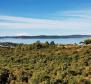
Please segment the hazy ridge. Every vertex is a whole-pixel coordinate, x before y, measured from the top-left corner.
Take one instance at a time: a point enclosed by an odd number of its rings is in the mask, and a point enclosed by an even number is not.
[[[29,39],[33,38],[46,39],[50,38],[49,39],[53,38],[51,39],[56,38],[54,39],[59,38],[80,38],[91,37],[91,35],[37,35],[35,36],[0,36],[0,39],[5,38],[18,38],[27,39],[31,38]]]

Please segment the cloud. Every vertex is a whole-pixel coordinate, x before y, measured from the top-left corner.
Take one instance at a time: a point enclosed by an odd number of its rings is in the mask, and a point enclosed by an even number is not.
[[[68,10],[66,11],[64,11],[60,12],[62,11],[58,11],[52,15],[56,16],[54,17],[66,17],[63,19],[67,19],[65,20],[70,19],[81,20],[82,19],[87,20],[91,20],[91,10],[69,10],[71,11]]]
[[[25,32],[19,32],[14,35],[18,36],[28,36],[29,34]]]
[[[49,29],[56,29],[60,30],[58,29],[65,30],[67,32],[66,30],[77,30],[77,31],[81,30],[79,31],[83,30],[81,31],[88,29],[90,30],[91,26],[91,11],[89,10],[80,10],[78,11],[68,11],[58,12],[53,16],[57,17],[57,16],[61,18],[65,17],[63,18],[65,19],[55,19],[57,20],[49,19],[44,19],[28,18],[22,17],[8,16],[0,15],[0,28],[4,28],[15,29],[44,29],[42,28]]]

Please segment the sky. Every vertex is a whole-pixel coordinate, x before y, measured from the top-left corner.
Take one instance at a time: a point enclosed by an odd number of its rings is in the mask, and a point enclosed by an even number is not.
[[[81,34],[91,34],[91,0],[0,0],[0,36],[9,36],[28,35],[32,36],[33,35],[64,35]]]

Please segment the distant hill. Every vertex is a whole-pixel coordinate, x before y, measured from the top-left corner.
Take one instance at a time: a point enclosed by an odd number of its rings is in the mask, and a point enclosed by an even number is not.
[[[7,38],[12,38],[19,39],[17,38],[26,39],[36,39],[34,38],[39,39],[53,39],[66,38],[80,38],[91,37],[91,35],[65,35],[61,36],[55,35],[40,35],[38,36],[0,36],[0,39]]]

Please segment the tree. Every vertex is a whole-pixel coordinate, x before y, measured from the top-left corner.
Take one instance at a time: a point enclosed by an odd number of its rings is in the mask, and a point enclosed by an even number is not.
[[[86,44],[91,44],[91,39],[87,39],[82,42],[79,43]]]
[[[51,40],[50,45],[55,45],[55,43],[56,42],[52,41]]]
[[[49,47],[49,42],[47,40],[44,45],[46,46],[44,47]]]
[[[43,46],[41,42],[39,41],[36,42],[36,44],[35,42],[33,46],[37,49],[41,49]]]

